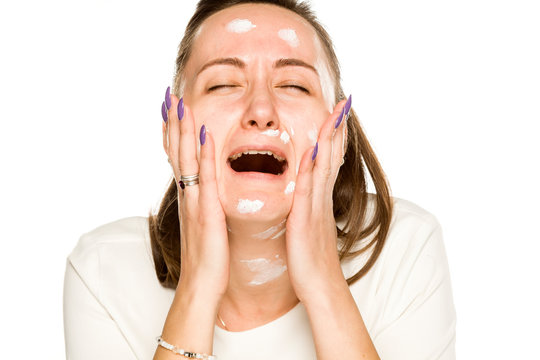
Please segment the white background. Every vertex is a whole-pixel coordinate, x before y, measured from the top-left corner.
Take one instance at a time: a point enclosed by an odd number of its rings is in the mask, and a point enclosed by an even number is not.
[[[538,209],[540,176],[538,171],[540,106],[540,14],[538,1],[495,1],[465,0],[443,1],[315,1],[313,6],[334,39],[343,70],[344,89],[354,96],[354,106],[389,178],[394,195],[415,202],[436,215],[443,226],[452,277],[458,320],[457,350],[459,359],[539,359],[538,343],[540,318]],[[161,144],[161,102],[173,76],[176,49],[188,19],[195,6],[195,1],[40,1],[32,0],[0,5],[1,63],[0,69],[1,239],[1,326],[3,342],[0,359],[17,358],[64,359],[62,312],[62,291],[65,260],[82,233],[107,222],[132,215],[145,215],[157,205],[171,175]]]

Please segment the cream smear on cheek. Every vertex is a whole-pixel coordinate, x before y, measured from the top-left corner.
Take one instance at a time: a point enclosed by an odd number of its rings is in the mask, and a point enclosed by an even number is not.
[[[287,186],[284,192],[286,194],[290,194],[294,192],[295,188],[295,182],[293,181],[291,181]]]
[[[254,275],[253,279],[248,284],[255,286],[264,284],[277,278],[284,273],[287,269],[285,262],[276,255],[274,260],[264,258],[260,258],[248,260],[240,260],[241,263],[245,264],[248,268]]]
[[[293,29],[282,29],[278,31],[278,35],[282,40],[286,41],[289,45],[290,46],[294,48],[298,47],[300,43],[297,35],[295,30]]]
[[[334,85],[329,67],[325,58],[325,54],[321,46],[319,38],[315,35],[313,39],[318,56],[314,66],[319,74],[321,90],[322,90],[322,95],[327,107],[327,109],[331,114],[335,106],[335,94]]]
[[[318,138],[318,131],[317,127],[315,123],[312,123],[312,127],[308,132],[308,134],[307,134],[312,146],[315,146],[317,142]]]
[[[284,130],[281,134],[280,138],[284,144],[286,144],[290,141],[290,137],[288,133],[285,131]]]
[[[252,200],[254,201],[247,199],[239,199],[237,207],[237,210],[242,214],[255,213],[261,210],[264,205],[264,202],[260,200]]]
[[[245,33],[250,31],[257,26],[253,24],[247,19],[236,19],[227,24],[227,31],[231,32],[232,33]]]

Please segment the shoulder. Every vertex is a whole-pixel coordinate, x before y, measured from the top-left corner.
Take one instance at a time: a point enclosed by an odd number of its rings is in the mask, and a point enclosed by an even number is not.
[[[392,200],[393,204],[392,217],[384,245],[370,273],[388,273],[395,273],[401,267],[414,264],[419,265],[415,260],[420,253],[433,252],[444,252],[441,226],[436,216],[429,211],[410,201],[393,196]],[[349,276],[361,269],[367,262],[373,250],[373,246],[368,251],[361,253],[348,261],[347,272]],[[368,218],[372,216],[376,209],[376,198],[374,194],[369,194],[368,211]],[[372,234],[353,248],[357,250],[371,241],[376,234]]]
[[[148,217],[128,217],[103,225],[83,234],[72,251],[67,258],[79,275],[91,289],[101,287],[106,277],[102,274],[118,273],[120,269],[136,270],[136,268],[148,270],[153,268],[153,263],[148,228]],[[135,268],[133,264],[139,264]]]
[[[411,238],[411,240],[421,237],[424,232],[430,233],[441,227],[440,223],[436,216],[427,210],[412,202],[404,199],[393,197],[393,212],[389,235],[395,235],[406,232],[413,233],[419,235]]]
[[[144,239],[148,224],[148,218],[144,217],[129,217],[102,225],[90,231],[83,234],[79,240],[74,250],[75,253],[79,252],[83,252],[92,248],[100,244],[109,243],[114,243],[139,242]]]
[[[410,201],[404,199],[393,197],[393,209],[391,222],[381,257],[387,267],[392,263],[403,266],[405,259],[410,259],[412,263],[417,258],[419,254],[429,252],[432,246],[438,247],[442,247],[442,230],[440,222],[434,214],[418,205]]]

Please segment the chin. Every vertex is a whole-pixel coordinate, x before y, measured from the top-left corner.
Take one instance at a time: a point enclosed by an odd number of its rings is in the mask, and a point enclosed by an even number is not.
[[[278,223],[287,217],[292,207],[292,194],[288,195],[284,194],[283,192],[279,193],[268,191],[252,189],[236,188],[221,194],[220,199],[228,222],[245,222],[266,224],[275,222]]]

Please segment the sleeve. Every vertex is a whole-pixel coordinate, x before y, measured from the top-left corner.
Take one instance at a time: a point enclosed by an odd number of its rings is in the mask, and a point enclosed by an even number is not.
[[[398,299],[391,319],[385,327],[376,333],[373,339],[381,359],[420,360],[455,360],[455,335],[456,317],[452,293],[448,263],[443,242],[441,226],[437,223],[428,236],[423,234],[424,241],[417,241],[408,249],[408,253],[400,259],[398,281],[392,285],[393,291],[392,298]]]
[[[64,281],[64,297],[63,301],[64,329],[66,353],[66,360],[93,360],[98,359],[102,360],[137,359],[115,322],[111,317],[95,295],[83,280],[68,258]]]

